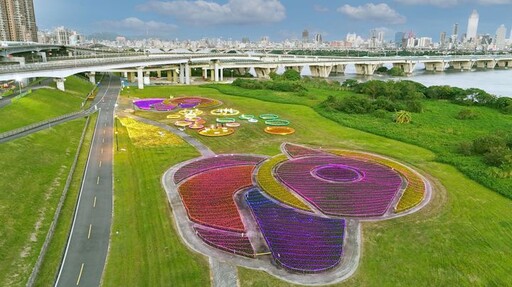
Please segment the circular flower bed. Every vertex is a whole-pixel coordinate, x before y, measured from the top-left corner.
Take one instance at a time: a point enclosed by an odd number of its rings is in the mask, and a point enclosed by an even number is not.
[[[168,100],[173,104],[178,105],[183,108],[212,108],[218,106],[222,104],[220,101],[213,99],[194,96],[187,96],[183,97],[180,97]]]
[[[183,121],[179,120],[181,121],[177,121],[173,124],[176,126],[181,127],[186,127],[192,125],[193,123],[189,121]]]
[[[237,120],[234,118],[217,118],[216,121],[218,123],[233,123]]]
[[[210,112],[212,115],[221,116],[231,116],[238,115],[240,112],[237,110],[230,108],[221,108],[213,110]]]
[[[211,128],[205,128],[199,131],[199,134],[203,136],[214,137],[218,137],[230,135],[234,133],[236,131],[232,128],[222,127],[215,127]]]
[[[273,120],[266,120],[265,123],[266,124],[270,126],[288,126],[290,123],[290,121],[282,119],[275,119]]]
[[[295,129],[289,127],[281,126],[274,126],[270,127],[266,127],[264,131],[267,133],[275,135],[289,135],[295,133]]]
[[[248,120],[253,119],[256,117],[253,115],[247,114],[243,114],[239,116],[239,119],[244,120]]]
[[[274,114],[261,114],[259,117],[264,120],[274,120],[279,118],[279,116]]]

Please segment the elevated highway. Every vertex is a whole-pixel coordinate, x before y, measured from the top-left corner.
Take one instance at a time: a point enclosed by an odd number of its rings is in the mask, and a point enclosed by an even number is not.
[[[259,54],[229,54],[217,53],[195,54],[187,54],[115,55],[109,54],[91,58],[66,57],[61,60],[41,63],[9,65],[0,66],[0,81],[40,77],[46,77],[55,78],[58,89],[65,90],[64,79],[68,76],[79,73],[88,73],[91,82],[95,82],[94,72],[122,72],[130,81],[137,82],[140,89],[150,83],[149,72],[154,71],[160,74],[164,70],[169,81],[184,84],[191,84],[191,69],[200,67],[203,71],[203,78],[210,78],[215,82],[223,80],[223,69],[237,70],[241,75],[253,68],[258,77],[265,78],[280,67],[300,71],[308,65],[313,77],[327,77],[332,73],[343,73],[348,65],[353,65],[357,74],[362,75],[372,75],[379,67],[386,65],[395,67],[410,75],[418,64],[424,64],[426,71],[440,72],[450,67],[457,70],[507,68],[512,67],[512,55],[427,56],[409,57],[329,57]]]

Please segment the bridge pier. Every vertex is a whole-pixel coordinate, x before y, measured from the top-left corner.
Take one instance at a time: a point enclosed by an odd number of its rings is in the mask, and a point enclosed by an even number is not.
[[[274,72],[275,73],[277,69],[277,65],[276,67],[254,67],[256,74],[257,77],[260,78],[268,78],[270,77],[270,73]]]
[[[180,64],[179,75],[179,82],[180,84],[184,84],[185,82],[185,66],[184,64]]]
[[[143,72],[143,68],[138,68],[137,71],[137,75],[138,89],[144,89],[144,85]]]
[[[346,65],[344,64],[336,64],[338,65],[334,65],[332,72],[332,73],[337,74],[343,74],[345,73]]]
[[[474,63],[470,60],[466,61],[454,61],[450,62],[450,66],[457,70],[471,70],[471,67],[472,69]]]
[[[95,77],[95,72],[91,72],[86,75],[89,77],[89,81],[93,84],[96,84]]]
[[[445,62],[443,61],[438,61],[436,62],[426,62],[424,63],[426,71],[437,72],[443,72],[445,69]]]
[[[185,79],[185,83],[186,85],[190,85],[191,83],[191,68],[188,62],[187,64],[186,62],[185,67],[185,73],[184,77]]]
[[[143,81],[144,85],[150,85],[150,72],[148,71],[147,70],[144,74]]]
[[[356,72],[356,74],[361,75],[373,75],[375,72],[382,64],[364,63],[366,64],[355,64]]]
[[[208,79],[208,69],[206,68],[202,68],[202,77],[204,80]]]
[[[508,68],[512,67],[512,60],[498,60],[497,62],[497,66],[500,68]]]
[[[301,73],[304,67],[305,66],[284,66],[285,70],[294,70],[298,72],[299,73]]]
[[[213,81],[215,82],[219,82],[220,78],[219,77],[219,65],[218,61],[214,61],[214,65],[213,74],[214,72]]]
[[[403,63],[393,63],[393,67],[401,69],[401,71],[408,75],[412,74],[416,66],[416,64],[412,62],[407,62]]]
[[[65,91],[65,85],[64,83],[66,79],[64,78],[57,78],[53,80],[57,83],[56,84],[57,89],[61,91]]]
[[[496,62],[495,60],[477,60],[476,63],[476,67],[480,69],[493,69],[495,68],[497,63]]]
[[[333,68],[333,65],[326,64],[324,65],[310,65],[310,69],[312,76],[317,78],[319,77],[323,78],[327,78],[330,74]]]
[[[244,75],[248,73],[250,70],[250,68],[238,68],[236,69],[240,75]]]

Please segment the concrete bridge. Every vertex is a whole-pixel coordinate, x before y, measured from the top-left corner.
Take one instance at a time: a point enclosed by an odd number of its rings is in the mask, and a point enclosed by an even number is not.
[[[419,63],[424,64],[427,71],[440,72],[450,67],[457,70],[507,68],[512,67],[512,55],[460,56],[408,57],[326,57],[284,55],[262,54],[226,54],[210,53],[206,54],[163,54],[141,55],[108,55],[96,58],[85,58],[69,57],[56,61],[28,64],[22,63],[0,66],[0,81],[9,80],[18,80],[39,77],[48,77],[55,78],[58,89],[65,90],[64,79],[68,76],[79,73],[88,73],[91,82],[95,83],[95,72],[120,72],[132,82],[137,82],[140,90],[150,83],[149,72],[156,72],[161,78],[162,72],[166,73],[168,81],[176,83],[191,84],[191,69],[202,69],[202,75],[205,79],[209,78],[214,82],[223,81],[224,70],[235,70],[241,74],[247,73],[251,67],[259,78],[268,78],[271,73],[276,71],[280,68],[291,69],[301,72],[304,67],[308,66],[313,77],[327,77],[333,73],[344,73],[347,65],[353,65],[357,75],[372,75],[380,67],[386,65],[398,68],[407,74],[411,74]]]

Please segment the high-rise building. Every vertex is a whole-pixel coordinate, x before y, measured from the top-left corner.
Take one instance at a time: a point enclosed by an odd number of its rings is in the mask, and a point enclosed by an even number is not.
[[[497,50],[501,50],[505,49],[506,45],[506,36],[507,30],[505,26],[506,25],[502,25],[497,29],[496,34],[495,40],[496,48]]]
[[[5,41],[37,41],[37,29],[33,4],[33,0],[1,0],[0,5],[0,40]]]
[[[396,47],[398,48],[402,48],[403,46],[403,42],[405,35],[405,33],[403,32],[396,32],[395,34],[395,38],[394,42]]]
[[[439,45],[442,49],[443,48],[445,47],[447,42],[446,37],[446,32],[441,32],[440,34]]]
[[[477,11],[475,10],[473,10],[468,20],[468,23],[466,36],[466,40],[469,41],[475,42],[477,39],[477,32],[479,20],[479,15]]]
[[[302,41],[306,43],[309,42],[309,32],[306,28],[302,33]]]
[[[323,39],[322,34],[318,33],[315,36],[315,43],[320,44],[324,43],[323,42]]]

